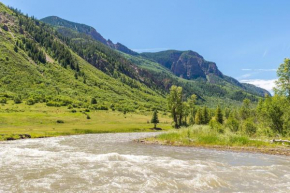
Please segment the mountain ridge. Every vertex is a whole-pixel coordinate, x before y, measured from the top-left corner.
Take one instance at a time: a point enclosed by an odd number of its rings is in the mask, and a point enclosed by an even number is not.
[[[122,44],[118,42],[115,44],[109,39],[107,40],[93,27],[87,25],[69,21],[61,18],[57,16],[49,16],[40,20],[53,26],[58,27],[64,27],[78,31],[78,32],[86,34],[90,36],[94,39],[110,47],[110,48],[118,50],[131,55],[138,55],[138,53],[133,51]]]

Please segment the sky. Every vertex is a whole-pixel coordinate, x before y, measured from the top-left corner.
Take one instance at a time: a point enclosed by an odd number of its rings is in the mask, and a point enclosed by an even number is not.
[[[290,57],[290,25],[288,25],[290,18],[290,0],[245,0],[241,1],[231,0],[109,0],[1,0],[4,4],[12,6],[39,19],[49,16],[58,16],[64,19],[92,26],[107,39],[111,39],[114,43],[119,42],[138,52],[153,52],[170,49],[181,50],[192,50],[197,52],[207,60],[215,62],[220,70],[226,75],[232,76],[242,82],[247,82],[271,90],[277,77],[276,70],[286,57]]]

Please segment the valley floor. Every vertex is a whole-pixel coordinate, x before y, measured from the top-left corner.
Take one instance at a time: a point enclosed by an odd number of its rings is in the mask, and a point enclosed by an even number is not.
[[[150,123],[152,112],[136,113],[130,113],[124,114],[123,112],[113,111],[99,111],[91,110],[87,112],[83,109],[78,108],[74,109],[77,112],[71,112],[74,110],[66,107],[48,107],[44,104],[36,104],[31,106],[24,104],[14,104],[11,100],[11,103],[0,105],[0,140],[10,140],[24,138],[37,138],[58,136],[79,134],[102,133],[127,132],[133,132],[152,131],[153,124]],[[167,130],[171,128],[171,120],[168,116],[159,114],[160,124],[157,125],[164,130]]]

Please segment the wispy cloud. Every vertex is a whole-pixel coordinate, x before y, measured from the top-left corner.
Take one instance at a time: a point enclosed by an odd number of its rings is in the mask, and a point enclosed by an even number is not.
[[[266,49],[263,54],[263,59],[268,53],[268,49]]]
[[[144,48],[140,49],[132,49],[133,51],[138,52],[151,52],[158,51],[167,50],[170,48]]]
[[[273,94],[273,89],[275,86],[275,81],[277,81],[277,79],[266,80],[260,79],[246,79],[244,80],[240,80],[240,82],[245,83],[253,84],[253,85],[263,88],[267,90],[272,94]]]
[[[237,79],[241,79],[248,78],[253,75],[252,73],[249,73],[245,74],[237,78]]]
[[[277,71],[277,69],[240,69],[243,71],[250,71],[263,72],[268,72]]]

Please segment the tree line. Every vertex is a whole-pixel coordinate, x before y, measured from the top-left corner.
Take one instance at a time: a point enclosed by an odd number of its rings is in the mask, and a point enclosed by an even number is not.
[[[210,109],[205,106],[201,107],[196,105],[196,96],[194,95],[188,98],[184,97],[183,91],[182,87],[174,86],[171,87],[168,97],[168,107],[173,121],[173,125],[175,128],[179,128],[183,126],[187,126],[195,124],[200,125],[210,125],[211,129],[215,129],[219,132],[223,132],[227,127],[233,132],[239,132],[250,136],[261,135],[274,136],[278,135],[283,136],[290,136],[290,59],[285,59],[284,63],[280,65],[277,74],[279,78],[276,84],[274,96],[266,96],[255,103],[248,99],[244,99],[242,105],[237,108],[222,107],[218,105],[216,109]]]

